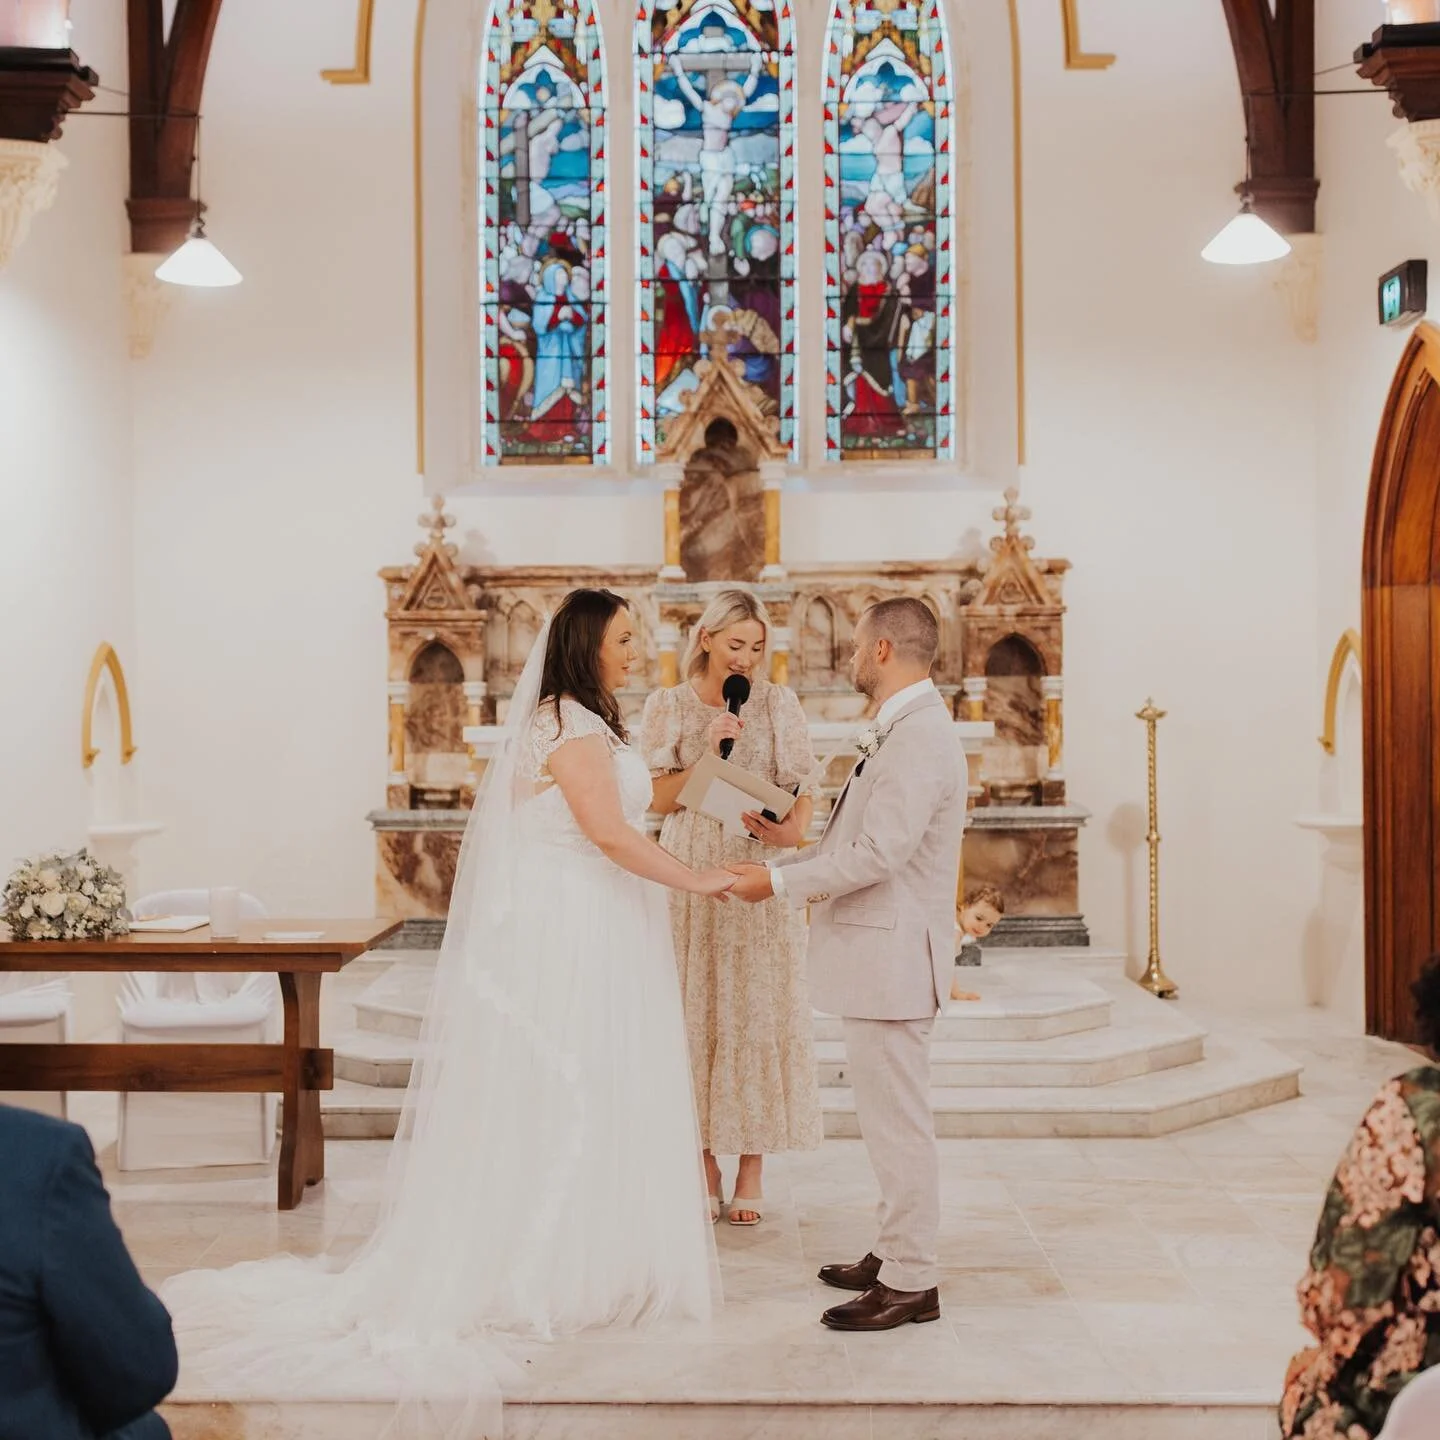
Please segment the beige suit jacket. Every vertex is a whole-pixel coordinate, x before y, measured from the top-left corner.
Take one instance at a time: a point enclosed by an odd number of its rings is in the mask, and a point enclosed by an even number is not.
[[[954,960],[955,897],[968,785],[963,756],[947,706],[933,691],[906,705],[894,719],[879,750],[847,781],[818,844],[776,862],[784,867],[784,894],[794,908],[810,907],[808,967],[812,1003],[826,1013],[855,1018],[903,1020],[933,1018],[949,991]]]

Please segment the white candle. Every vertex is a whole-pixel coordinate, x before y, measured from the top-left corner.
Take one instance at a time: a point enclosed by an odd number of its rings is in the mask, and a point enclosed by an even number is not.
[[[239,923],[239,890],[234,887],[216,887],[209,890],[210,935],[215,939],[238,939]]]

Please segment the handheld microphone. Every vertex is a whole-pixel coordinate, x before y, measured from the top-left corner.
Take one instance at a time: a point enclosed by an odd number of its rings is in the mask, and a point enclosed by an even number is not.
[[[722,688],[722,695],[731,714],[738,716],[741,708],[749,698],[751,690],[751,684],[745,676],[740,674],[732,674],[726,678]],[[728,759],[734,745],[734,740],[730,738],[721,740],[719,752],[722,759]]]

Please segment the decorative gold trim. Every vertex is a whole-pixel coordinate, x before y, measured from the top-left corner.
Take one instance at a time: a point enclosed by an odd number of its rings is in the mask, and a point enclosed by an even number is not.
[[[373,0],[358,0],[354,66],[349,69],[329,69],[321,71],[321,79],[332,84],[369,84],[370,78],[371,43],[373,18]]]
[[[1017,0],[1007,0],[1008,6],[1011,56],[1013,157],[1015,333],[1017,392],[1017,425],[1016,444],[1017,466],[1026,464],[1026,402],[1024,336],[1024,320],[1023,129],[1021,46]]]
[[[1339,639],[1332,656],[1327,683],[1323,717],[1323,732],[1318,741],[1327,755],[1334,755],[1339,691],[1347,659],[1353,656],[1357,667],[1363,675],[1360,637],[1356,629],[1347,629]]]
[[[89,769],[100,752],[93,744],[93,711],[101,675],[106,669],[110,672],[117,698],[121,737],[121,764],[128,764],[137,750],[133,742],[132,720],[126,680],[116,652],[110,644],[102,643],[97,649],[91,663],[85,689],[82,714],[82,768]]]
[[[1078,0],[1061,0],[1065,47],[1065,65],[1067,69],[1090,70],[1103,70],[1114,64],[1116,58],[1114,54],[1084,52],[1081,47]]]
[[[425,355],[424,296],[424,210],[422,105],[423,83],[423,46],[427,14],[427,0],[418,0],[414,46],[412,95],[413,113],[413,169],[414,203],[416,392],[416,472],[423,476],[425,469]]]

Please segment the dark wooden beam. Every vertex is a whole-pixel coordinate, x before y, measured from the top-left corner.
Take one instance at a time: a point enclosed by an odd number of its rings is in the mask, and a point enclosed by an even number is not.
[[[167,252],[182,243],[201,206],[191,195],[191,176],[204,80],[222,0],[178,0],[168,39],[164,33],[163,0],[127,0],[131,117],[130,126],[131,182],[127,208],[131,223],[131,246],[135,252]]]
[[[1256,213],[1281,232],[1289,234],[1314,232],[1318,179],[1315,174],[1314,143],[1314,0],[1275,0],[1273,14],[1269,0],[1222,0],[1232,41],[1245,116],[1249,179],[1236,186],[1237,192],[1250,201]]]
[[[93,87],[99,80],[97,73],[81,63],[75,53],[67,49],[42,49],[23,47],[0,47],[0,138],[44,143],[59,139],[66,114],[94,97]]]

